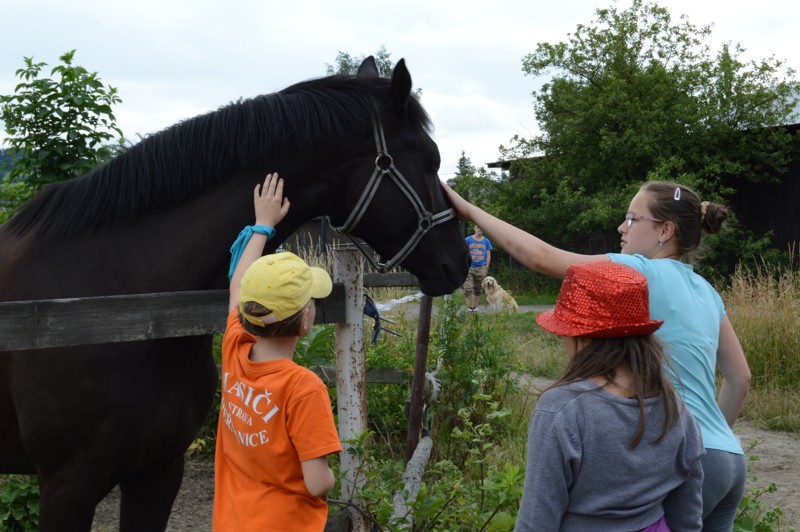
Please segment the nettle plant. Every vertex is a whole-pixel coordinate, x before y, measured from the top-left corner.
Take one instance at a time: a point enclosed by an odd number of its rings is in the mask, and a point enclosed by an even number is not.
[[[486,316],[466,315],[460,305],[446,297],[439,306],[430,343],[429,372],[433,372],[442,384],[437,399],[428,402],[424,419],[424,432],[433,438],[433,451],[418,494],[410,506],[414,530],[513,530],[524,476],[522,463],[506,464],[496,458],[501,443],[519,423],[511,414],[505,403],[514,389],[510,375],[509,353],[503,342],[503,328]],[[362,474],[366,482],[356,495],[360,511],[367,516],[376,530],[408,530],[407,516],[393,516],[393,495],[404,488],[402,481],[407,420],[397,415],[410,391],[405,387],[394,385],[367,390],[371,430],[348,443],[350,452],[358,454],[363,461]],[[402,338],[387,338],[375,346],[368,346],[367,361],[380,363],[382,367],[410,368],[413,364],[415,334],[411,331]],[[387,414],[392,421],[387,423],[379,418]]]

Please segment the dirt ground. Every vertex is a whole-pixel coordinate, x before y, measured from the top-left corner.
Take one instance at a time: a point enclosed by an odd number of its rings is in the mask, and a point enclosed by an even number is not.
[[[792,528],[800,532],[800,437],[796,434],[763,430],[741,421],[736,428],[746,446],[755,439],[760,442],[751,454],[758,456],[759,460],[752,463],[751,469],[757,480],[748,485],[761,487],[773,482],[778,486],[778,492],[763,495],[764,506],[768,508],[779,506],[787,513],[782,530],[788,531]],[[173,508],[167,530],[177,532],[210,531],[213,495],[213,460],[192,459],[187,461],[183,483]],[[118,494],[115,489],[98,507],[92,530],[100,532],[118,531]]]
[[[760,488],[775,482],[778,489],[773,493],[766,493],[761,496],[762,508],[767,509],[779,507],[784,511],[783,527],[778,532],[787,532],[793,529],[800,532],[800,435],[793,433],[765,430],[741,420],[737,423],[735,430],[746,450],[752,447],[753,441],[758,443],[747,453],[752,457],[758,457],[758,460],[750,462],[750,477],[747,484],[749,488]],[[529,389],[542,391],[553,381],[543,378],[534,377],[528,380]],[[521,379],[523,386],[526,379]]]
[[[747,454],[760,458],[751,463],[751,475],[756,477],[755,482],[748,481],[749,486],[762,487],[774,482],[778,489],[775,493],[764,494],[762,498],[766,507],[781,507],[785,513],[784,530],[793,529],[800,532],[800,436],[793,433],[780,432],[761,429],[744,422],[738,422],[736,429],[746,450],[754,439],[759,443]]]

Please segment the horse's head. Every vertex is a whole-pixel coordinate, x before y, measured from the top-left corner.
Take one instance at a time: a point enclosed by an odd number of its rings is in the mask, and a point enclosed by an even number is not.
[[[428,118],[418,101],[411,93],[411,77],[402,58],[395,68],[390,82],[380,85],[374,96],[374,113],[367,155],[356,158],[339,170],[348,173],[336,181],[347,185],[344,210],[331,216],[331,222],[341,233],[364,239],[382,258],[375,266],[380,270],[387,270],[399,264],[416,276],[424,293],[435,296],[450,293],[460,286],[467,274],[470,262],[463,235],[451,207],[442,190],[438,175],[440,157],[437,145],[428,134]],[[369,57],[361,65],[357,76],[365,78],[379,78],[373,58]]]

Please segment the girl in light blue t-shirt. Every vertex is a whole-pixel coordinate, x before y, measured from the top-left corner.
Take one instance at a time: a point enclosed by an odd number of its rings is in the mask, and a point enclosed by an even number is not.
[[[597,261],[615,261],[631,266],[646,275],[650,291],[650,310],[653,319],[664,320],[664,325],[656,334],[664,341],[672,366],[674,384],[701,428],[706,454],[701,460],[705,476],[703,484],[703,531],[730,531],[745,487],[746,463],[741,446],[732,429],[744,403],[751,376],[742,348],[727,316],[720,296],[713,287],[693,270],[689,263],[700,244],[702,232],[718,233],[727,216],[727,209],[721,205],[700,200],[693,190],[676,182],[645,182],[629,204],[625,218],[618,228],[621,238],[621,253],[598,255],[577,254],[551,246],[540,239],[489,214],[463,199],[447,185],[443,185],[460,218],[478,224],[494,242],[523,264],[540,273],[563,279],[569,265]],[[724,377],[718,394],[715,379],[716,368]]]

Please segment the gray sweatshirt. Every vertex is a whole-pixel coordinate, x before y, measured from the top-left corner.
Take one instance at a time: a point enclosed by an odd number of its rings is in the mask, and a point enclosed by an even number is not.
[[[651,525],[663,516],[672,531],[702,530],[702,467],[699,459],[704,452],[701,436],[693,418],[683,406],[680,419],[657,444],[650,443],[661,433],[663,420],[662,399],[658,397],[646,399],[646,428],[644,437],[637,447],[629,450],[628,445],[638,426],[639,402],[611,394],[590,381],[582,380],[549,390],[541,396],[533,412],[529,426],[526,474],[523,493],[515,531],[636,531]]]

